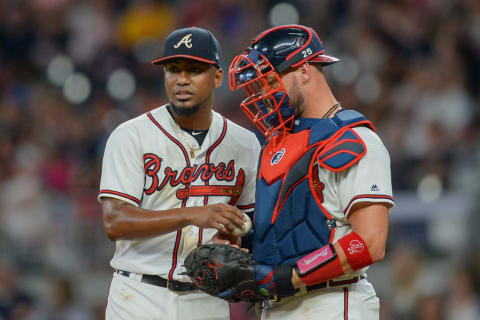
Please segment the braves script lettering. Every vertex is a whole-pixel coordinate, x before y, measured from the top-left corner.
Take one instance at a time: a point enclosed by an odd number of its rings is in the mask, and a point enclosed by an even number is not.
[[[185,185],[190,184],[199,178],[204,181],[209,181],[214,176],[219,181],[232,181],[235,177],[235,173],[234,160],[230,160],[228,164],[221,162],[216,165],[212,163],[208,164],[206,163],[199,165],[196,164],[189,167],[185,167],[182,171],[174,170],[170,167],[165,167],[164,172],[164,177],[161,183],[157,173],[160,171],[162,159],[154,154],[149,153],[144,155],[144,165],[145,175],[151,178],[152,180],[151,186],[145,189],[145,194],[150,195],[156,191],[160,191],[167,183],[171,186],[174,187],[180,184]]]

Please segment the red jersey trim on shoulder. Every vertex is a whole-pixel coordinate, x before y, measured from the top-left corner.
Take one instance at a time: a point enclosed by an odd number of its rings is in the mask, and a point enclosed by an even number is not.
[[[362,195],[358,195],[352,198],[347,206],[344,211],[344,214],[346,214],[350,209],[353,202],[359,199],[376,199],[374,200],[383,199],[391,201],[389,202],[394,202],[394,198],[388,195],[378,195],[368,194],[364,194]]]
[[[215,143],[210,146],[207,152],[206,161],[209,162],[212,151],[222,142],[226,135],[227,129],[227,122],[226,118],[222,117],[223,119],[223,126],[222,131],[220,136]]]
[[[120,192],[112,190],[104,189],[99,191],[99,196],[104,195],[106,195],[110,194],[122,197],[130,200],[138,204],[140,204],[141,201],[135,197],[132,196],[125,193]]]

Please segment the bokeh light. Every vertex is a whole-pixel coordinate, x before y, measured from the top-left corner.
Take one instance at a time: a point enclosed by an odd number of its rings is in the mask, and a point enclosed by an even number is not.
[[[342,61],[336,64],[334,68],[333,67],[331,71],[335,81],[339,84],[346,86],[351,84],[357,77],[359,73],[359,66],[356,60],[352,56],[347,55],[342,57]]]
[[[48,65],[47,70],[47,76],[51,83],[57,86],[61,87],[64,83],[67,78],[74,72],[74,65],[72,60],[68,56],[64,55],[57,55],[52,59]]]
[[[272,7],[269,13],[269,21],[271,26],[277,26],[289,24],[298,24],[299,20],[299,13],[296,7],[292,4],[285,2],[281,2]]]
[[[81,73],[75,73],[67,78],[64,84],[63,89],[63,95],[67,101],[73,104],[81,104],[87,100],[91,93],[91,83],[89,78],[85,75]]]
[[[109,75],[107,82],[107,91],[110,96],[117,100],[125,100],[129,98],[133,95],[135,91],[136,83],[135,79],[132,73],[125,69],[118,69],[113,72]]]
[[[417,192],[418,196],[422,201],[426,203],[430,203],[434,202],[439,199],[442,195],[443,191],[443,184],[441,179],[438,175],[434,174],[430,174],[423,176],[418,185]]]
[[[358,79],[355,85],[355,93],[361,103],[370,104],[377,100],[380,94],[381,90],[381,85],[378,79],[375,75],[371,74],[364,74]]]

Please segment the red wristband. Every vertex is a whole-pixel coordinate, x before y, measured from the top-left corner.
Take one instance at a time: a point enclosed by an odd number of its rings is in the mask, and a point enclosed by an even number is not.
[[[338,242],[342,248],[344,252],[349,263],[353,270],[358,270],[364,267],[371,265],[373,261],[367,246],[365,242],[357,232],[352,232],[338,240]]]

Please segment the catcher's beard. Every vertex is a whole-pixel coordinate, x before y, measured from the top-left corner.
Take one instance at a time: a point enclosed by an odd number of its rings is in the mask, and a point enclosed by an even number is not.
[[[304,99],[302,94],[301,94],[297,84],[296,79],[295,80],[292,86],[291,93],[289,94],[290,102],[294,110],[294,117],[297,118],[301,117],[303,115],[304,105]]]

